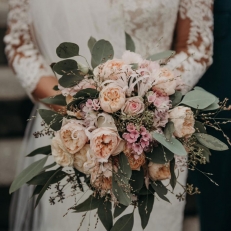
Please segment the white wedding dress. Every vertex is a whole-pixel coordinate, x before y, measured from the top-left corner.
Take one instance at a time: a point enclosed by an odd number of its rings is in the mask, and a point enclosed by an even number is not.
[[[212,14],[212,0],[106,0],[9,0],[10,8],[8,21],[9,31],[5,38],[6,50],[9,60],[19,80],[32,99],[31,93],[42,76],[49,76],[53,74],[49,66],[50,63],[58,61],[55,51],[59,44],[66,41],[77,43],[80,47],[80,54],[90,60],[90,53],[87,46],[88,39],[92,36],[98,39],[107,39],[112,43],[115,51],[115,57],[120,58],[125,48],[125,30],[135,40],[136,52],[145,57],[158,52],[173,48],[177,53],[171,60],[169,64],[174,68],[178,68],[182,73],[182,77],[188,89],[192,88],[203,74],[212,61],[212,45],[213,41],[212,34],[213,19]],[[11,209],[11,231],[72,231],[77,230],[83,214],[70,213],[63,217],[68,208],[74,203],[74,199],[70,197],[63,202],[49,205],[49,191],[45,194],[38,207],[35,211],[32,204],[33,200],[29,200],[32,193],[32,188],[25,186],[15,194]],[[173,194],[167,193],[171,204],[155,199],[154,208],[150,218],[150,222],[145,230],[150,231],[180,231],[182,226],[184,202],[179,202]],[[34,149],[48,144],[50,140],[45,137],[37,139],[33,137],[32,133],[40,129],[40,119],[36,118],[29,123],[26,134],[19,171],[34,161],[34,158],[24,158],[25,155]],[[104,230],[100,221],[95,229],[95,212],[91,212],[91,221],[87,215],[80,230],[86,231],[90,220],[91,224],[90,230]],[[138,213],[135,213],[133,231],[142,231]],[[187,172],[185,170],[178,180],[185,185]],[[175,193],[183,190],[179,185],[175,188]],[[67,189],[66,196],[70,195]]]

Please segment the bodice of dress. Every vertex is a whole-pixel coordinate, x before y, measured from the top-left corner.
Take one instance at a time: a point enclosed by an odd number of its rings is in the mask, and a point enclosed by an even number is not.
[[[30,93],[35,89],[36,85],[41,77],[53,75],[49,66],[49,63],[56,61],[55,49],[61,42],[68,41],[77,43],[80,47],[80,53],[90,59],[90,54],[87,47],[87,41],[91,35],[98,39],[108,39],[113,45],[117,59],[125,49],[125,30],[134,39],[136,47],[136,52],[141,54],[144,58],[152,54],[172,48],[178,53],[170,60],[169,65],[179,70],[188,90],[194,86],[205,71],[212,61],[212,46],[213,42],[212,31],[213,24],[212,9],[213,0],[125,0],[87,0],[83,1],[69,0],[56,0],[54,5],[54,0],[9,0],[10,8],[8,23],[9,28],[8,33],[5,38],[6,46],[6,52],[10,62],[24,88]]]

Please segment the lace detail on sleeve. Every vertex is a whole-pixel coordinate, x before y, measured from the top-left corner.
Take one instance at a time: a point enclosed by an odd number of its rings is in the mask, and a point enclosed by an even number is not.
[[[213,17],[212,10],[213,0],[180,0],[179,11],[176,27],[175,39],[173,45],[173,49],[178,53],[170,60],[170,64],[173,68],[177,68],[180,72],[186,88],[182,91],[186,92],[192,88],[199,80],[202,76],[208,67],[212,63],[213,45],[213,36],[212,32],[213,26]]]
[[[40,78],[44,76],[52,76],[54,75],[51,69],[44,59],[39,53],[38,49],[36,49],[35,45],[32,40],[32,37],[30,32],[29,13],[29,5],[28,0],[9,0],[10,10],[8,16],[8,30],[7,34],[4,39],[4,41],[6,44],[6,49],[5,49],[8,59],[10,65],[13,69],[17,76],[21,84],[25,89],[32,100],[31,94],[34,90]]]

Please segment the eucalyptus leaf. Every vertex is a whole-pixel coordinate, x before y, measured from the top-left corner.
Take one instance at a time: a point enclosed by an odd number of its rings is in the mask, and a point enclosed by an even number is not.
[[[164,196],[166,195],[168,191],[166,187],[163,185],[161,181],[155,181],[157,182],[152,182],[151,185],[159,197],[167,202],[171,203],[170,202],[169,199],[166,197]]]
[[[166,125],[164,129],[164,134],[167,140],[170,140],[172,137],[175,130],[174,123],[171,121],[169,121]]]
[[[144,181],[144,171],[142,167],[141,166],[140,170],[134,170],[133,169],[132,174],[129,184],[130,182],[131,187],[133,192],[137,192],[138,191],[143,187]]]
[[[131,52],[135,52],[135,44],[133,40],[130,35],[125,32],[126,47],[126,50],[130,50]]]
[[[35,162],[30,165],[19,174],[14,180],[10,187],[10,191],[9,189],[10,194],[14,192],[20,188],[23,185],[30,180],[35,176],[41,172],[48,158],[48,156],[45,157]]]
[[[153,138],[155,139],[164,146],[168,149],[173,153],[177,155],[184,156],[188,155],[187,154],[187,153],[184,147],[181,142],[174,138],[170,138],[172,139],[169,141],[167,141],[164,135],[157,133],[154,132],[153,134]]]
[[[155,163],[160,164],[164,164],[172,160],[174,156],[174,153],[173,153],[162,145],[161,144],[156,147],[153,147],[153,150],[151,152],[147,153],[146,154],[147,159],[148,159]]]
[[[170,184],[170,186],[171,184],[173,191],[176,185],[177,179],[175,173],[175,158],[173,158],[170,162],[170,171],[171,175]]]
[[[126,155],[122,152],[119,156],[119,170],[122,174],[123,176],[129,180],[132,174],[132,170],[131,169]]]
[[[57,91],[61,90],[58,88],[58,85],[55,85],[53,88],[53,90]]]
[[[124,212],[127,207],[128,206],[126,206],[122,204],[117,204],[119,205],[116,205],[114,212],[114,218],[118,217],[118,216]]]
[[[212,104],[216,101],[216,97],[210,93],[206,92],[207,91],[198,90],[194,90],[192,91],[191,91],[186,94],[181,102],[181,104],[183,104],[191,107],[197,109],[204,109],[211,105]]]
[[[58,46],[56,50],[56,55],[57,53],[58,57],[63,58],[68,58],[76,56],[80,55],[79,54],[79,46],[77,44],[69,42],[65,42],[63,43],[62,43]]]
[[[146,185],[143,185],[143,186],[139,192],[138,191],[138,195],[143,195],[154,194],[155,192],[153,188],[151,187],[150,186],[147,190]]]
[[[39,202],[47,189],[50,185],[52,181],[55,177],[62,169],[62,167],[59,167],[54,173],[48,180],[45,185],[44,185],[37,198],[35,204],[35,208],[36,208]]]
[[[100,204],[101,200],[94,197],[95,196],[90,195],[85,201],[78,205],[72,208],[72,209],[76,211],[73,211],[76,213],[90,211],[98,208],[99,206],[99,202]]]
[[[196,131],[196,132],[203,133],[207,133],[207,132],[204,125],[202,125],[204,124],[198,121],[195,121],[194,127]]]
[[[47,171],[46,170],[53,167],[57,165],[56,162],[52,162],[54,163],[48,165],[44,167],[43,166],[43,171]]]
[[[57,105],[66,106],[66,97],[61,94],[59,95],[53,96],[41,99],[39,100],[42,102],[46,104],[50,104]]]
[[[62,75],[67,74],[65,73],[70,73],[70,72],[78,69],[78,66],[76,61],[71,59],[65,59],[67,60],[63,60],[57,63],[53,66],[53,69],[57,74]]]
[[[210,149],[218,151],[222,151],[227,150],[229,149],[227,145],[221,141],[214,137],[210,135],[202,133],[195,133],[194,135],[201,144]]]
[[[170,100],[172,101],[172,107],[174,107],[178,105],[181,101],[182,97],[182,93],[179,91],[175,91],[175,93],[174,94],[170,96]]]
[[[215,102],[216,103],[211,104],[211,105],[204,109],[202,110],[205,111],[209,111],[216,110],[220,108],[220,105],[219,104]]]
[[[113,59],[114,53],[113,47],[112,46],[110,42],[102,39],[102,40],[97,41],[94,45],[92,49],[92,64],[93,68],[94,68],[100,64],[105,62],[109,60],[109,59]]]
[[[103,204],[99,204],[98,211],[98,216],[103,225],[107,231],[110,231],[113,225],[113,220],[111,208],[112,207],[111,205],[111,201],[107,200],[108,201],[103,202]]]
[[[83,76],[78,73],[75,74],[65,75],[64,75],[58,80],[60,81],[58,81],[61,86],[65,88],[70,88],[80,83],[84,78],[84,76]]]
[[[39,194],[41,191],[43,187],[43,185],[37,185],[34,190],[32,195],[31,198]]]
[[[162,52],[152,55],[147,58],[147,60],[155,61],[163,59],[167,59],[174,55],[175,53],[175,51],[169,50]]]
[[[42,147],[36,149],[26,156],[29,157],[30,157],[40,154],[48,155],[51,154],[51,145],[46,146]]]
[[[132,213],[125,215],[121,217],[121,218],[117,220],[115,224],[110,231],[132,231],[134,223],[134,214]]]
[[[143,195],[139,196],[138,204],[139,216],[140,214],[142,228],[145,229],[148,223],[150,216],[151,213],[153,208],[154,202],[154,195],[152,194],[148,194],[150,195]]]
[[[61,129],[63,117],[62,115],[53,111],[44,109],[38,109],[38,111],[40,115],[47,125],[51,127],[54,131],[57,131]]]
[[[41,173],[38,175],[34,177],[29,181],[28,180],[27,184],[32,185],[45,185],[47,182],[56,171],[57,170],[52,170],[50,171],[49,171]],[[67,173],[62,171],[61,171],[55,175],[50,182],[50,184],[52,184],[56,183],[60,181],[65,177],[67,176]]]
[[[94,37],[91,36],[88,41],[88,47],[90,51],[91,53],[93,48],[93,47],[97,41]]]

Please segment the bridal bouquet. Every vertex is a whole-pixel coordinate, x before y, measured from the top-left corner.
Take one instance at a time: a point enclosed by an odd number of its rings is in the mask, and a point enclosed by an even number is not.
[[[181,92],[183,85],[177,70],[172,70],[167,63],[156,61],[169,59],[175,52],[167,51],[153,55],[145,59],[138,54],[134,53],[134,44],[130,36],[126,34],[126,43],[127,49],[120,60],[113,58],[114,51],[112,46],[108,41],[102,40],[97,41],[91,37],[87,43],[92,54],[91,65],[82,65],[70,57],[80,56],[78,45],[71,43],[62,43],[57,49],[57,55],[64,60],[52,65],[54,72],[60,76],[58,85],[53,88],[62,94],[40,100],[49,105],[60,105],[65,109],[58,112],[51,110],[39,109],[38,111],[43,120],[43,129],[33,134],[37,137],[44,135],[51,136],[51,145],[39,148],[28,155],[29,157],[41,154],[46,156],[28,167],[15,179],[9,192],[14,192],[24,184],[36,185],[33,196],[37,195],[36,206],[45,192],[53,183],[57,195],[50,197],[50,204],[64,200],[63,188],[67,184],[71,184],[73,195],[78,191],[84,192],[86,187],[92,191],[91,196],[81,203],[74,204],[70,209],[76,212],[86,212],[96,209],[99,218],[106,230],[132,230],[134,217],[133,212],[120,216],[129,205],[134,206],[134,210],[138,208],[143,230],[147,226],[150,215],[152,211],[155,197],[158,197],[168,202],[167,191],[173,192],[176,185],[180,166],[184,165],[194,170],[197,163],[204,164],[209,160],[210,149],[222,151],[228,149],[227,145],[207,133],[205,126],[220,127],[215,117],[222,110],[226,109],[226,100],[220,103],[218,98],[201,88],[197,87],[183,96]],[[184,193],[176,195],[180,201],[186,193],[199,193],[198,189],[190,185],[182,186]],[[44,167],[48,157],[53,158],[55,163]],[[112,219],[121,216],[116,222]]]

